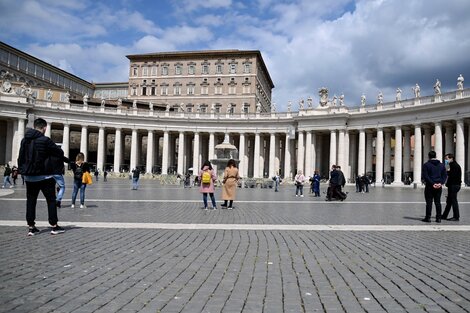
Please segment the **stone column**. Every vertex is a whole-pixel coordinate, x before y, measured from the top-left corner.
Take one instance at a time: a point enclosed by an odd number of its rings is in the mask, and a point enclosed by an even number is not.
[[[64,124],[63,129],[63,134],[62,145],[61,147],[64,152],[64,156],[68,158],[69,157],[70,149],[70,125],[68,124]]]
[[[393,184],[396,185],[403,185],[402,178],[402,131],[401,126],[396,126],[395,131],[395,143],[394,164],[394,180]]]
[[[312,149],[311,147],[312,155],[311,162],[313,169],[312,173],[314,173],[315,170],[317,170],[317,165],[316,167],[317,161],[317,151],[316,153],[317,147],[317,137],[315,132],[312,132]]]
[[[373,135],[372,130],[368,130],[367,132],[366,130],[366,141],[365,168],[365,173],[372,172],[373,166],[372,164],[373,160]]]
[[[215,139],[214,134],[212,131],[209,135],[209,141],[208,158],[210,160],[215,158]]]
[[[350,148],[349,151],[349,155],[350,163],[349,161],[350,167],[350,173],[351,177],[355,180],[357,176],[358,168],[358,137],[355,133],[350,135],[348,131],[349,144]]]
[[[441,122],[435,122],[435,146],[434,151],[436,152],[437,158],[438,159],[442,161],[443,160],[442,156],[443,156],[442,134],[442,126]],[[428,150],[427,154],[429,152]]]
[[[462,176],[462,186],[466,185],[465,184],[465,174],[466,170],[465,161],[465,152],[464,127],[464,123],[463,119],[460,119],[456,121],[456,148],[455,159],[460,166],[461,166]]]
[[[169,132],[165,130],[164,133],[163,138],[162,157],[162,175],[166,175],[168,174],[168,170],[169,152]]]
[[[365,130],[360,128],[359,133],[358,154],[358,175],[363,175],[367,172],[365,172],[366,168],[365,169],[366,161],[366,137]]]
[[[375,181],[380,184],[382,182],[383,178],[384,147],[384,142],[383,129],[384,128],[380,127],[377,129],[376,146],[376,170]]]
[[[432,139],[432,131],[430,127],[426,126],[422,128],[424,128],[424,143],[423,147],[422,160],[425,159],[427,160],[427,154],[431,151]]]
[[[12,146],[12,163],[13,167],[18,165],[18,161],[19,151],[21,146],[21,142],[24,137],[25,131],[25,120],[21,118],[20,118],[15,122],[16,128],[15,133],[13,141],[14,143]]]
[[[416,183],[417,185],[421,185],[421,181],[422,159],[422,136],[421,127],[420,123],[415,125],[414,136],[414,143],[413,164],[413,183]]]
[[[260,178],[260,153],[260,135],[257,131],[255,134],[254,151],[254,156],[253,177],[256,178]]]
[[[297,151],[297,171],[300,170],[303,172],[304,170],[304,135],[303,131],[299,131],[298,134],[298,139],[297,146],[298,144]]]
[[[152,130],[148,130],[147,141],[147,145],[146,164],[146,173],[152,174],[152,170],[154,165],[154,131]]]
[[[387,129],[385,130],[384,131],[385,138],[384,143],[384,173],[390,172],[391,170],[391,131]]]
[[[406,172],[410,172],[411,162],[410,158],[411,154],[411,130],[407,127],[403,129],[404,136],[403,155],[403,171]]]
[[[330,146],[329,163],[329,167],[330,169],[333,164],[336,164],[337,158],[336,160],[337,152],[336,134],[336,130],[330,130]]]
[[[346,182],[350,182],[351,174],[351,170],[349,157],[350,145],[349,132],[346,130],[345,129],[344,138],[344,164],[345,168],[343,169],[342,170],[346,180]]]
[[[115,129],[115,139],[114,158],[114,173],[119,173],[120,171],[121,160],[122,152],[122,133],[120,128]]]
[[[200,136],[199,132],[195,132],[194,134],[193,151],[193,158],[192,162],[193,172],[194,175],[197,175],[200,167],[199,159],[200,151]]]
[[[284,164],[284,174],[283,172],[284,179],[288,180],[290,179],[291,165],[290,138],[289,133],[286,133],[285,139],[285,143],[284,145],[285,149]]]
[[[240,160],[239,164],[239,168],[240,176],[244,178],[246,178],[247,174],[246,173],[247,165],[245,161],[245,135],[244,133],[240,133],[239,136],[239,160]]]
[[[344,129],[340,129],[338,132],[338,153],[337,164],[340,166],[343,173],[343,175],[346,170],[346,168],[344,160],[345,160],[345,131]]]
[[[305,173],[303,173],[307,176],[313,174],[312,169],[312,134],[311,130],[306,132],[305,149],[305,169],[304,167]]]
[[[450,153],[454,154],[454,136],[453,125],[449,124],[448,123],[445,127],[445,151],[443,151],[443,155]],[[442,155],[442,159],[439,160],[441,160],[445,159],[444,158]],[[439,155],[438,154],[438,159],[439,159]]]
[[[270,140],[269,159],[269,176],[270,178],[276,175],[275,162],[275,148],[276,144],[275,141],[276,137],[275,133],[270,133]]]
[[[184,138],[184,132],[179,132],[178,145],[178,154],[177,173],[180,174],[184,174],[184,149],[185,145]]]
[[[130,171],[131,171],[136,168],[137,162],[137,157],[138,151],[137,153],[138,146],[138,134],[137,129],[132,129],[131,144],[130,163]]]
[[[105,159],[105,131],[104,127],[99,127],[98,138],[97,157],[97,168],[99,171],[103,171]]]
[[[51,136],[52,126],[50,122],[47,122],[47,125],[46,130],[44,136],[45,134],[45,136],[50,138]]]
[[[81,133],[81,139],[80,152],[84,153],[85,159],[87,162],[88,150],[88,131],[87,126],[82,126]]]

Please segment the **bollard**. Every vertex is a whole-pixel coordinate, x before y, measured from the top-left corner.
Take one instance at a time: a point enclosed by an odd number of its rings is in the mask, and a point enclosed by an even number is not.
[[[413,183],[413,189],[417,189],[417,183]]]

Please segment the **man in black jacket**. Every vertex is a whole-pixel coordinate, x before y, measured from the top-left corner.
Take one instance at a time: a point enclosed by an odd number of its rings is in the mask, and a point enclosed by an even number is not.
[[[452,206],[453,213],[453,217],[447,220],[454,221],[459,221],[460,217],[459,212],[459,206],[457,198],[457,194],[460,190],[462,181],[461,182],[462,173],[460,165],[454,160],[454,155],[449,153],[445,157],[445,163],[447,170],[448,177],[445,185],[448,187],[448,194],[446,202],[446,206],[443,214],[441,219],[447,219],[449,213]]]
[[[424,164],[422,168],[422,178],[425,182],[425,191],[424,191],[426,203],[426,213],[425,218],[421,221],[426,222],[431,222],[432,202],[434,201],[436,208],[436,222],[439,223],[441,222],[441,202],[442,186],[446,182],[447,176],[446,170],[444,165],[440,161],[436,159],[436,151],[431,151],[428,153],[429,161]]]
[[[62,162],[64,155],[63,151],[48,137],[44,136],[45,131],[47,126],[47,122],[43,118],[39,118],[34,121],[34,129],[28,129],[22,142],[19,153],[18,165],[21,175],[25,177],[27,202],[26,207],[26,219],[29,227],[28,232],[28,236],[32,236],[40,231],[35,227],[36,208],[37,198],[40,190],[44,195],[47,201],[49,222],[52,227],[51,234],[55,235],[64,232],[64,229],[57,224],[58,220],[55,193],[55,179],[53,178],[54,172],[58,166],[57,162]]]

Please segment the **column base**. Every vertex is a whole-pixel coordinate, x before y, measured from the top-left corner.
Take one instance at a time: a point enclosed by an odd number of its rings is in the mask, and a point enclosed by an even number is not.
[[[390,185],[395,186],[404,186],[404,183],[401,181],[395,181]]]

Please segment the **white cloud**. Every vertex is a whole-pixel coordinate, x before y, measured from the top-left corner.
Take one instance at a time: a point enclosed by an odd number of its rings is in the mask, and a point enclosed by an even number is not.
[[[192,11],[200,9],[213,9],[226,8],[231,6],[233,1],[229,0],[177,0],[179,1],[175,1],[175,6],[179,9],[185,11]]]

